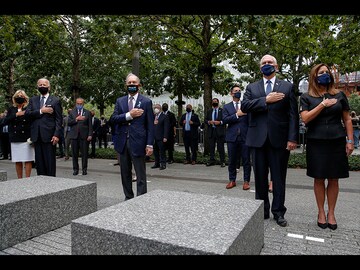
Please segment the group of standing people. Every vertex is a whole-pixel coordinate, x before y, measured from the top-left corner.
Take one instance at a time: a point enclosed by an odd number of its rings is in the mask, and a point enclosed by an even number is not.
[[[334,87],[334,78],[329,67],[323,63],[315,65],[310,71],[308,92],[301,94],[299,109],[293,83],[277,78],[276,73],[278,66],[276,58],[271,55],[264,55],[260,61],[260,70],[263,75],[261,79],[248,85],[241,101],[241,90],[239,85],[233,85],[230,90],[232,101],[220,108],[218,98],[212,99],[212,109],[205,115],[210,145],[210,159],[206,166],[215,164],[215,143],[218,147],[221,166],[225,167],[224,139],[227,143],[229,160],[228,172],[229,182],[226,189],[236,187],[236,170],[239,157],[242,161],[244,172],[243,190],[250,189],[251,164],[254,172],[255,186],[255,199],[264,200],[264,219],[270,218],[270,211],[279,226],[284,227],[288,225],[286,218],[285,193],[287,169],[290,152],[296,148],[299,132],[299,114],[307,127],[306,159],[307,163],[306,174],[313,179],[315,199],[318,207],[317,223],[320,228],[337,229],[335,209],[339,191],[339,178],[349,178],[348,157],[354,149],[353,123],[349,112],[350,108],[346,95]],[[176,131],[176,119],[168,109],[168,104],[156,104],[154,111],[152,100],[139,93],[141,87],[140,78],[136,75],[131,73],[126,77],[125,84],[127,95],[117,98],[114,111],[109,120],[113,128],[114,148],[119,154],[120,171],[125,200],[134,198],[132,171],[133,166],[136,174],[136,196],[147,193],[146,157],[155,154],[155,163],[152,168],[166,169],[166,162],[173,163],[173,148]],[[25,176],[30,176],[31,162],[35,160],[38,175],[56,176],[56,163],[55,146],[59,140],[62,122],[62,109],[60,99],[50,94],[50,82],[43,78],[38,80],[37,84],[40,95],[29,98],[23,90],[17,90],[13,97],[13,104],[6,117],[5,123],[9,124],[12,158],[16,165],[17,177],[22,178],[22,162],[25,162]],[[79,174],[79,166],[77,162],[79,149],[82,153],[82,174],[87,175],[87,161],[88,145],[93,139],[94,113],[84,109],[84,99],[77,98],[75,108],[69,112],[67,124],[70,128],[68,136],[71,140],[74,174]],[[179,124],[183,129],[183,135],[185,150],[185,164],[196,164],[198,140],[198,129],[201,124],[198,116],[192,109],[192,105],[186,104],[186,112],[181,116]],[[269,179],[272,179],[272,203],[269,197]],[[166,149],[169,155],[166,160]],[[98,124],[102,125],[104,118]]]

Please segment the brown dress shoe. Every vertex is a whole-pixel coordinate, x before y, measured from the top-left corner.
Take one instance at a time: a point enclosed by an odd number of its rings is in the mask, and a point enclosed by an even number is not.
[[[250,185],[248,181],[244,181],[243,186],[243,190],[249,190],[250,189]]]
[[[236,185],[235,181],[231,181],[226,185],[226,189],[230,189],[236,186]]]
[[[194,165],[196,164],[196,161],[192,161],[191,164]]]

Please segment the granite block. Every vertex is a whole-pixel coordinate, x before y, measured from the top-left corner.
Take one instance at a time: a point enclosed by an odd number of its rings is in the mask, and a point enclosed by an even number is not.
[[[7,179],[7,171],[3,170],[0,170],[0,182],[8,180]]]
[[[263,217],[264,213],[262,200],[254,200],[223,196],[215,196],[185,192],[156,190],[145,194],[71,221],[72,255],[79,255],[211,255],[259,255],[264,243],[264,222]]]
[[[31,238],[61,227],[71,223],[72,220],[91,213],[97,210],[97,189],[96,182],[46,176],[36,176],[27,178],[0,182],[0,250],[4,249]]]

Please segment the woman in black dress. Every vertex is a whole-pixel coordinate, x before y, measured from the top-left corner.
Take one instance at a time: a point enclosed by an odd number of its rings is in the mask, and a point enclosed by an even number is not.
[[[348,157],[352,152],[354,148],[353,139],[353,129],[351,119],[349,112],[349,104],[346,95],[341,91],[335,89],[334,82],[334,78],[329,67],[322,63],[314,66],[310,72],[309,81],[308,92],[301,95],[300,102],[300,111],[301,117],[307,127],[306,162],[307,160],[307,175],[314,178],[314,190],[316,201],[318,208],[318,218],[317,222],[318,226],[324,229],[328,227],[334,231],[337,227],[337,223],[335,217],[335,208],[339,191],[339,187],[338,182],[339,178],[348,178],[349,174]],[[327,197],[327,215],[324,206]],[[325,179],[329,180],[325,187]]]

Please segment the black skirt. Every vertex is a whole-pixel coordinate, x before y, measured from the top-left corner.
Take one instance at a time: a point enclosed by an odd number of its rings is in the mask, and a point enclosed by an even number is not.
[[[307,139],[306,148],[307,175],[313,178],[322,179],[329,179],[349,178],[349,169],[348,158],[346,154],[346,138],[345,137],[341,138],[328,140],[318,139]]]

